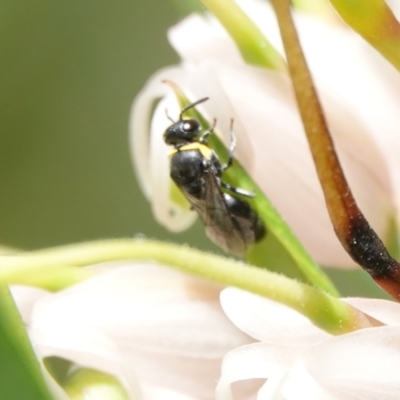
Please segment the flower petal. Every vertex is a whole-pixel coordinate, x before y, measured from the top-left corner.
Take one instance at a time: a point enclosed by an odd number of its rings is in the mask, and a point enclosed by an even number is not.
[[[167,155],[170,150],[164,142],[162,138],[162,134],[171,123],[166,117],[165,109],[178,115],[179,113],[176,102],[173,98],[173,94],[169,92],[169,95],[159,102],[154,113],[151,125],[150,146],[150,164],[149,166],[151,174],[150,178],[152,195],[152,210],[157,221],[171,230],[177,232],[184,230],[191,226],[195,220],[197,216],[195,212],[191,211],[188,207],[184,208],[180,205],[175,204],[171,199],[170,161]]]
[[[179,68],[170,67],[158,72],[150,79],[145,87],[137,96],[132,106],[130,120],[130,148],[138,182],[147,199],[154,199],[153,210],[158,221],[172,230],[178,231],[186,229],[193,224],[196,214],[175,206],[170,200],[169,191],[170,186],[169,171],[169,164],[166,147],[163,140],[162,135],[169,123],[163,107],[163,118],[154,120],[151,125],[151,130],[149,125],[150,115],[155,103],[161,98],[168,95],[171,97],[171,90],[162,81],[166,79],[173,80],[183,74]],[[168,102],[169,113],[173,107],[177,108],[176,103]],[[156,132],[149,136],[150,132]],[[161,121],[161,126],[157,121]]]
[[[80,323],[84,323],[99,329],[117,340],[129,343],[131,348],[145,349],[162,353],[207,358],[218,358],[234,347],[249,342],[249,338],[234,327],[224,314],[219,304],[219,287],[181,273],[151,264],[133,264],[123,267],[111,268],[106,272],[57,294],[50,299],[39,302],[36,306],[36,311],[47,315],[54,314],[63,315]]]
[[[400,391],[400,378],[398,372],[400,368],[400,326],[385,326],[377,328],[369,328],[333,338],[319,345],[315,346],[306,359],[305,365],[310,374],[317,379],[319,384],[335,398],[342,399],[356,399],[371,400],[378,399],[392,400],[397,399]]]
[[[60,314],[47,315],[39,310],[34,309],[32,316],[32,323],[29,330],[30,337],[36,352],[43,358],[54,356],[61,357],[71,361],[81,366],[100,370],[115,376],[124,386],[132,398],[136,398],[139,392],[136,378],[132,369],[124,369],[121,355],[115,343],[100,331],[84,324],[76,324],[76,321]]]
[[[243,65],[244,62],[235,44],[222,27],[214,18],[205,19],[204,17],[197,14],[192,14],[168,30],[168,40],[184,61],[197,66],[207,59],[212,59],[224,63],[228,60],[234,64]]]
[[[290,308],[281,304],[247,292],[234,288],[226,288],[221,293],[221,304],[226,314],[237,327],[258,340],[278,346],[285,346],[292,349],[305,347],[319,342],[331,336],[311,324],[308,319]]]
[[[80,364],[112,373],[126,385],[137,381],[141,384],[164,387],[182,394],[211,400],[219,374],[221,359],[231,349],[252,342],[251,338],[235,328],[224,314],[219,302],[220,287],[158,265],[142,263],[110,263],[92,267],[101,272],[92,278],[73,287],[38,301],[35,306],[32,318],[33,339],[39,346],[38,350],[43,356],[56,355],[71,359]],[[135,378],[127,376],[126,371],[134,371]],[[108,366],[104,365],[107,359],[111,360]]]
[[[47,296],[51,296],[51,294],[45,290],[34,287],[25,286],[19,285],[10,285],[10,291],[20,313],[24,323],[27,325],[29,325],[31,321],[31,316],[34,305],[38,300]]]
[[[388,300],[380,299],[358,298],[343,298],[343,302],[344,301],[363,312],[382,322],[387,325],[400,325],[400,304],[396,302]]]
[[[185,394],[179,393],[175,391],[168,389],[164,387],[149,385],[144,385],[143,392],[143,398],[150,400],[156,399],[169,400],[199,400],[199,397],[190,396]]]

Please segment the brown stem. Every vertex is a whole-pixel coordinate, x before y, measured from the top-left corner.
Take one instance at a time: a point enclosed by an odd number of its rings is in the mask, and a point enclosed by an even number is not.
[[[299,109],[317,172],[323,191],[327,207],[334,230],[342,245],[355,262],[362,266],[382,288],[396,299],[400,301],[400,264],[390,256],[382,242],[365,218],[357,205],[341,168],[327,124],[300,44],[290,11],[289,0],[271,0],[277,17],[286,54],[290,73]]]

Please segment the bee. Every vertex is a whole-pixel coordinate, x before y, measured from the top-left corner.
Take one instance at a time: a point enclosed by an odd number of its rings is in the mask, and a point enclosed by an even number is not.
[[[164,140],[167,145],[171,145],[175,147],[170,153],[170,176],[202,220],[208,237],[218,246],[227,252],[242,258],[252,245],[264,237],[266,233],[265,226],[254,209],[244,200],[239,197],[250,198],[254,197],[254,193],[233,186],[225,182],[222,178],[223,173],[232,165],[234,152],[236,144],[233,132],[233,119],[231,123],[231,140],[227,164],[222,164],[216,154],[210,147],[207,139],[214,131],[216,120],[214,120],[213,125],[209,130],[202,132],[200,122],[195,119],[184,119],[185,112],[208,99],[203,98],[182,109],[178,121],[174,121],[166,114],[173,124],[164,132]]]

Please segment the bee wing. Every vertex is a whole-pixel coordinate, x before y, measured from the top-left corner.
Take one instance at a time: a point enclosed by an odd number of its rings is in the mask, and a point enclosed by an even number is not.
[[[199,214],[206,228],[206,234],[214,243],[228,252],[241,257],[245,254],[247,247],[247,241],[237,220],[231,214],[227,206],[221,189],[214,172],[210,169],[206,169],[203,173],[202,177],[204,184],[200,198],[195,197],[188,195],[187,196],[193,207]]]

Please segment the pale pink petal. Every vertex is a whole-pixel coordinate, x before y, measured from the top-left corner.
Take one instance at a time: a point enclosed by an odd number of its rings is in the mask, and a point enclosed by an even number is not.
[[[172,230],[178,231],[186,229],[195,221],[195,214],[176,206],[170,201],[169,190],[169,167],[166,149],[162,136],[168,121],[165,115],[165,107],[163,112],[162,126],[156,125],[152,120],[151,129],[159,129],[158,134],[154,136],[150,136],[150,114],[154,106],[160,98],[171,94],[170,88],[161,82],[167,78],[173,80],[184,73],[178,67],[171,67],[155,73],[136,98],[132,106],[130,118],[130,149],[139,185],[147,198],[156,200],[162,198],[162,205],[159,201],[153,204],[153,210],[158,221]],[[169,104],[169,111],[172,112],[173,105]],[[158,157],[161,151],[163,157]],[[160,167],[155,170],[155,165]]]
[[[156,100],[168,94],[168,89],[166,85],[162,84],[162,80],[176,76],[180,71],[176,66],[171,68],[167,68],[154,74],[147,84],[136,98],[132,106],[130,120],[130,131],[135,133],[130,136],[130,147],[133,161],[139,184],[146,197],[151,198],[152,194],[151,183],[149,155],[150,153],[149,143],[150,121],[150,114]]]
[[[169,157],[167,156],[171,149],[167,147],[162,137],[162,135],[171,123],[166,115],[166,111],[171,115],[179,115],[179,110],[171,92],[170,94],[160,101],[155,110],[151,124],[150,145],[149,160],[150,178],[153,200],[151,204],[153,213],[157,221],[168,228],[172,231],[177,232],[184,230],[191,226],[195,220],[197,216],[195,212],[191,211],[189,205],[185,207],[176,204],[170,199],[171,195],[170,163]]]
[[[268,378],[273,375],[285,372],[299,353],[295,350],[294,355],[287,347],[283,348],[278,345],[274,346],[261,342],[243,346],[229,352],[224,358],[222,366],[222,380],[232,382],[246,379],[261,378]]]
[[[216,390],[217,400],[228,400],[232,399],[232,391],[237,395],[236,390],[232,390],[232,384],[244,380],[251,380],[263,378],[267,380],[260,390],[257,399],[270,399],[281,398],[279,394],[285,385],[281,383],[285,381],[284,377],[287,371],[289,371],[293,363],[303,355],[312,344],[308,342],[308,346],[301,346],[296,347],[277,344],[268,344],[262,342],[250,345],[243,346],[228,353],[224,358],[222,368],[222,374]],[[315,381],[312,377],[309,377],[310,383]]]
[[[29,325],[31,321],[31,315],[35,302],[42,298],[52,295],[49,292],[39,288],[27,286],[19,285],[10,285],[10,291],[23,320],[26,325]]]
[[[196,397],[184,394],[168,389],[164,387],[148,385],[144,385],[143,390],[143,398],[146,400],[153,400],[157,399],[164,400],[201,400],[201,398],[196,396]]]
[[[243,346],[228,353],[223,360],[221,377],[216,390],[216,396],[217,400],[228,400],[232,399],[232,384],[236,382],[263,378],[268,379],[267,383],[275,385],[280,379],[296,358],[302,353],[304,349],[296,349],[263,343],[257,343]],[[236,390],[234,391],[237,396]]]
[[[397,19],[400,20],[400,3],[396,0],[386,0],[386,2],[392,10],[394,13]]]
[[[130,266],[115,268],[57,294],[50,299],[39,302],[36,306],[37,310],[47,315],[58,314],[81,323],[87,324],[96,328],[134,349],[141,349],[169,354],[208,358],[222,357],[226,352],[237,346],[249,342],[249,338],[234,327],[223,312],[219,303],[219,288],[203,281],[160,266],[139,264]]]
[[[345,397],[337,398],[331,395],[320,386],[319,382],[312,377],[303,365],[301,361],[296,365],[295,365],[285,377],[273,387],[270,387],[271,390],[261,390],[257,399],[258,400],[340,400],[355,400]]]
[[[309,64],[317,79],[349,105],[354,115],[365,123],[373,133],[375,139],[384,149],[386,154],[394,154],[395,149],[391,148],[396,143],[398,151],[400,143],[397,132],[397,127],[400,122],[400,118],[396,105],[399,100],[400,76],[396,70],[378,53],[356,33],[344,27],[332,26],[316,19],[304,17],[298,19],[299,29],[301,33],[302,41]],[[319,40],[314,40],[317,31]],[[396,162],[398,168],[400,163]]]
[[[395,399],[400,389],[400,379],[397,372],[400,365],[400,326],[386,327],[370,328],[337,337],[333,337],[318,344],[310,342],[308,347],[293,348],[261,343],[241,347],[229,353],[224,359],[221,379],[217,388],[217,400],[232,400],[231,384],[237,381],[263,377],[269,379],[259,391],[257,399],[262,400],[284,399],[289,400],[309,399],[313,400],[326,399],[340,400],[369,399]]]
[[[221,293],[221,304],[226,314],[237,327],[256,339],[264,342],[289,348],[301,347],[317,343],[329,337],[330,335],[318,328],[312,325],[307,318],[286,306],[251,293],[235,288],[226,288]]]
[[[84,367],[93,368],[115,376],[124,386],[129,394],[134,398],[139,394],[137,381],[132,368],[124,370],[122,359],[122,355],[114,342],[102,332],[83,323],[78,325],[73,319],[69,319],[64,315],[49,315],[42,311],[34,309],[32,316],[32,322],[29,330],[29,334],[35,350],[41,358],[53,356],[64,358]]]
[[[213,399],[215,384],[220,374],[221,358],[231,349],[252,342],[252,339],[234,327],[224,313],[219,303],[220,287],[164,267],[148,263],[108,263],[91,267],[100,273],[88,280],[63,291],[44,297],[36,302],[32,314],[30,334],[36,350],[41,357],[56,356],[68,359],[81,366],[95,368],[116,376],[130,393],[138,392],[137,384],[164,388],[182,395],[202,399]]]
[[[145,351],[134,349],[127,343],[121,343],[121,347],[124,354],[125,369],[134,367],[139,381],[143,384],[163,387],[186,395],[200,398],[202,400],[210,400],[214,399],[214,393],[216,384],[220,375],[221,359],[210,359],[198,357],[184,357]]]
[[[259,400],[282,400],[282,396],[280,387],[285,376],[283,375],[275,375],[271,377],[270,377],[258,391],[256,399]]]
[[[171,44],[185,62],[189,64],[200,64],[207,59],[211,59],[225,63],[228,59],[231,64],[243,65],[244,62],[235,44],[225,31],[214,18],[209,18],[207,21],[204,17],[194,13],[173,27],[168,32],[168,39]]]
[[[382,322],[387,325],[400,325],[400,303],[388,300],[380,299],[358,298],[343,298],[343,301],[349,304],[363,312]]]
[[[305,360],[305,365],[310,374],[315,378],[322,387],[336,398],[341,399],[354,399],[373,400],[378,399],[393,400],[397,399],[400,391],[400,377],[398,373],[400,366],[400,326],[385,326],[377,328],[370,328],[331,338],[323,343],[314,347]]]

